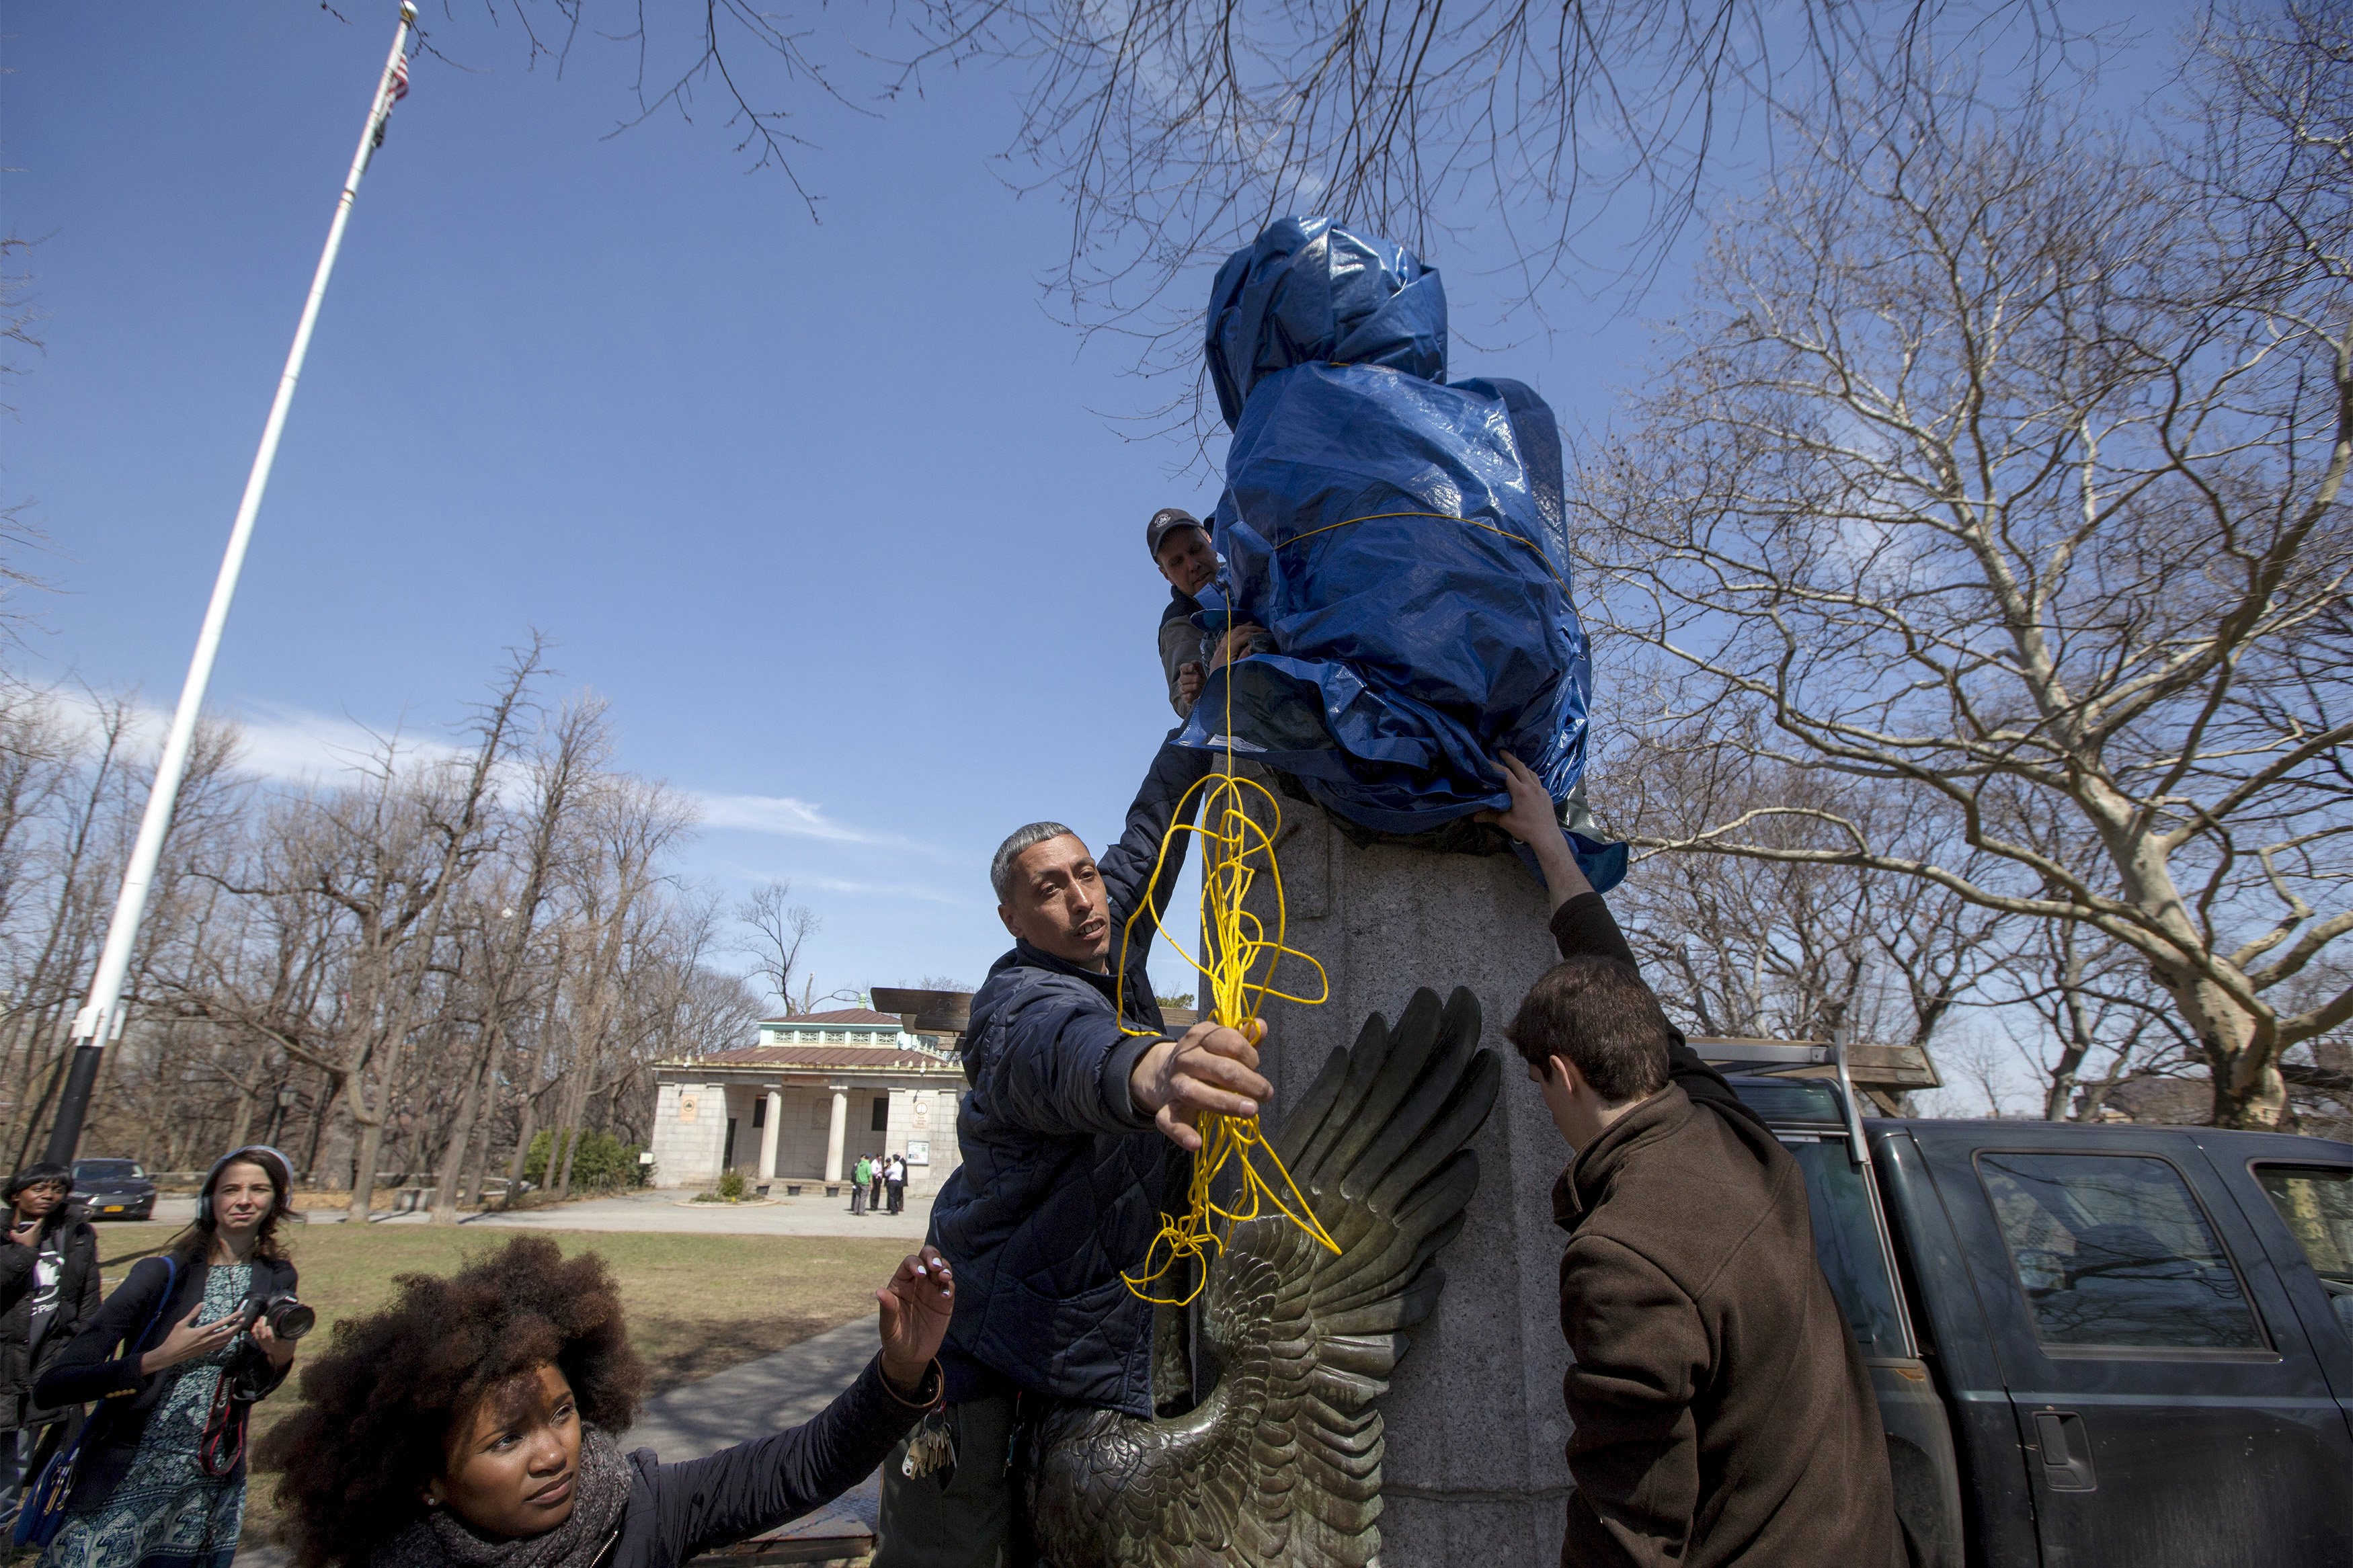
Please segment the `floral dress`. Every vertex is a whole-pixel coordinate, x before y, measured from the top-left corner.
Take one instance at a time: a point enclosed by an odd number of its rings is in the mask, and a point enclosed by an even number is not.
[[[248,1338],[241,1334],[216,1352],[178,1364],[162,1374],[168,1381],[123,1479],[104,1500],[69,1510],[37,1568],[228,1568],[240,1536],[246,1487],[242,1468],[224,1478],[208,1475],[198,1461],[198,1447],[220,1378]],[[238,1310],[250,1290],[251,1265],[212,1265],[207,1274],[198,1324],[214,1322]]]

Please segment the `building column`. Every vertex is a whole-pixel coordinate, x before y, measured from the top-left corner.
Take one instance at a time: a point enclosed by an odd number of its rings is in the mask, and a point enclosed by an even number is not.
[[[848,1085],[828,1085],[832,1097],[824,1181],[838,1184],[842,1180],[847,1118]]]
[[[759,1169],[759,1180],[764,1184],[772,1183],[776,1175],[783,1103],[781,1087],[767,1089]]]

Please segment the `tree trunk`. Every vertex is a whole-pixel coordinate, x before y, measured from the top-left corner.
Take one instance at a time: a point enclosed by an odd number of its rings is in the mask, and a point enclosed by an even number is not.
[[[311,1131],[303,1165],[306,1179],[315,1182],[318,1178],[318,1166],[328,1129],[340,1097],[341,1082],[334,1075],[322,1069],[322,1086],[313,1101]]]
[[[227,1146],[229,1150],[246,1147],[249,1142],[255,1095],[244,1083],[240,1082],[237,1085],[238,1099],[237,1107]]]
[[[490,1052],[488,1047],[480,1052],[466,1079],[439,1169],[429,1223],[439,1225],[456,1223],[459,1186],[479,1115],[480,1099],[489,1066]]]
[[[556,1184],[556,1195],[559,1201],[569,1198],[582,1118],[585,1113],[586,1095],[586,1089],[589,1069],[584,1062],[580,1069],[581,1089],[576,1095],[567,1091],[565,1114],[554,1142],[561,1147],[562,1167],[560,1179]],[[551,1146],[551,1160],[557,1152],[557,1147]]]
[[[390,1083],[381,1086],[374,1108],[368,1108],[364,1068],[351,1098],[350,1109],[354,1123],[356,1147],[348,1210],[348,1223],[364,1224],[368,1221],[378,1169],[385,1120],[390,1094]]]
[[[494,1063],[486,1075],[480,1108],[470,1142],[470,1153],[465,1173],[465,1184],[461,1199],[466,1205],[478,1210],[482,1207],[486,1172],[490,1158],[489,1147],[498,1099],[495,1067]]]
[[[2151,973],[2172,997],[2175,1008],[2207,1061],[2211,1083],[2213,1123],[2218,1127],[2261,1131],[2277,1130],[2287,1108],[2284,1081],[2278,1070],[2279,1032],[2271,1015],[2259,1016],[2220,985],[2179,963],[2160,958],[2151,963]],[[2127,837],[2126,827],[2138,826],[2123,816],[2128,803],[2098,796],[2099,819],[2126,892],[2170,942],[2186,953],[2203,953],[2214,966],[2228,968],[2230,960],[2211,951],[2185,905],[2156,836],[2145,831]]]

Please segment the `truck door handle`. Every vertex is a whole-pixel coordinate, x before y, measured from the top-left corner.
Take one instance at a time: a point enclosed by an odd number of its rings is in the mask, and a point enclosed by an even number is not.
[[[2045,1481],[2052,1490],[2086,1491],[2097,1489],[2088,1433],[2084,1418],[2079,1414],[2068,1411],[2039,1411],[2034,1417]]]

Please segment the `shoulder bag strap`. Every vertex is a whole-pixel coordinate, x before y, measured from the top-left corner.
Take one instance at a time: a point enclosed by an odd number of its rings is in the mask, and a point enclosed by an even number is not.
[[[146,1324],[129,1347],[128,1353],[137,1355],[153,1347],[149,1342],[157,1326],[165,1317],[176,1294],[177,1279],[177,1258],[167,1255],[164,1259],[167,1270],[165,1286]]]

